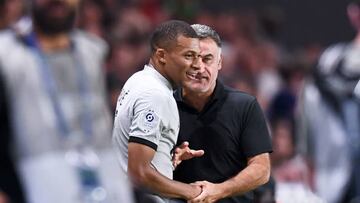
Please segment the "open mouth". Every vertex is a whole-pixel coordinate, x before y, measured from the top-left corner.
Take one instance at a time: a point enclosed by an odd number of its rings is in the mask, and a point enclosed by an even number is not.
[[[204,79],[207,79],[207,77],[200,75],[202,74],[196,73],[187,72],[186,74],[188,78],[190,78],[192,80],[200,81]]]

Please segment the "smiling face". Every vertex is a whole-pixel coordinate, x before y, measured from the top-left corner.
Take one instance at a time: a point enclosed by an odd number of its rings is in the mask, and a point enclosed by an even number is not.
[[[177,37],[176,44],[171,48],[167,50],[164,50],[165,54],[163,55],[164,65],[163,71],[165,76],[174,86],[178,86],[185,87],[190,86],[194,79],[193,73],[199,70],[199,65],[198,56],[200,52],[199,43],[199,39],[195,38],[189,38],[181,35]]]
[[[218,76],[218,71],[222,68],[221,64],[222,60],[221,55],[221,48],[217,45],[213,39],[209,38],[205,38],[200,40],[200,51],[199,64],[200,68],[191,72],[191,76],[187,76],[191,79],[188,85],[183,87],[187,91],[199,93],[207,93],[211,95],[216,85],[216,80]]]

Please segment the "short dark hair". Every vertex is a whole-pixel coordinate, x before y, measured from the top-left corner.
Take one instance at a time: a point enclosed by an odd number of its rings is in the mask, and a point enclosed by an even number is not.
[[[198,38],[198,37],[195,31],[191,28],[190,24],[187,23],[183,21],[177,20],[171,20],[163,23],[158,26],[153,33],[151,37],[150,42],[151,53],[155,52],[157,48],[165,48],[163,49],[169,48],[176,42],[177,38],[182,35],[182,36],[190,38]]]
[[[209,26],[201,24],[194,24],[190,26],[195,30],[195,31],[200,39],[210,38],[214,40],[218,47],[221,47],[221,40],[217,32]]]

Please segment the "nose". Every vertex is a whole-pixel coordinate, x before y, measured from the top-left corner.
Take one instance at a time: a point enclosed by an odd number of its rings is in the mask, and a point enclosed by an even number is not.
[[[202,60],[201,56],[197,56],[194,60],[192,66],[193,68],[197,70],[201,73],[204,72],[205,68],[205,65]]]

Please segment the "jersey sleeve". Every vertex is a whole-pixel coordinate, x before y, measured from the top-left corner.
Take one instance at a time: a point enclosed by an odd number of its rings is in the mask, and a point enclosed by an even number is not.
[[[244,129],[241,138],[242,148],[246,157],[251,157],[259,154],[268,152],[272,152],[272,148],[271,141],[268,129],[263,112],[262,112],[261,108],[256,99],[254,99],[250,104],[247,111],[245,111],[244,120]]]
[[[134,104],[133,117],[130,128],[129,137],[129,142],[134,142],[148,146],[152,148],[156,151],[159,142],[161,138],[161,134],[163,114],[161,107],[162,107],[164,103],[168,102],[168,98],[166,94],[159,91],[153,91],[141,94]]]

